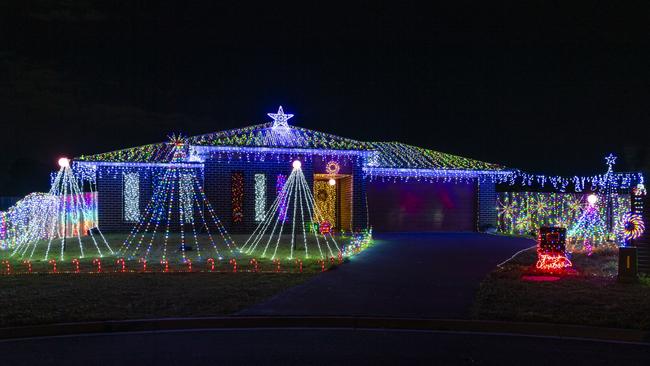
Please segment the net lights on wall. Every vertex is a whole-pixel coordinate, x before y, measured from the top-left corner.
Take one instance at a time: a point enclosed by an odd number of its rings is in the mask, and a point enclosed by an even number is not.
[[[232,199],[232,215],[233,223],[239,223],[243,222],[243,215],[244,192],[244,176],[242,172],[234,172],[231,177]]]
[[[255,221],[260,222],[265,219],[266,203],[266,191],[267,187],[265,174],[255,174],[254,178],[255,198]]]
[[[139,203],[140,199],[140,192],[139,175],[137,172],[133,173],[125,173],[123,175],[123,196],[124,218],[125,222],[138,222],[140,219],[140,207]]]

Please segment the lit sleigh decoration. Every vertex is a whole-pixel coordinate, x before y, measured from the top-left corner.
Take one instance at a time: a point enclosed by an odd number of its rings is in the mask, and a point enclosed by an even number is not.
[[[628,213],[622,217],[620,228],[621,226],[621,234],[624,240],[628,241],[639,238],[643,234],[645,230],[645,225],[642,216],[638,214]]]

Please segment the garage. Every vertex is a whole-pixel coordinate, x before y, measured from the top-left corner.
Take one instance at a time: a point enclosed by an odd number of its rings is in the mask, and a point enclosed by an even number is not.
[[[387,182],[373,181],[367,183],[367,193],[369,221],[375,231],[379,232],[440,231],[476,231],[476,183],[461,183],[419,182],[415,181],[403,182]]]

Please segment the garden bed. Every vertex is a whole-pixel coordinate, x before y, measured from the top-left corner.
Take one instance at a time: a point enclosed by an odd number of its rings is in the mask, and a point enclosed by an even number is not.
[[[639,283],[629,284],[618,283],[616,278],[618,255],[617,250],[596,251],[590,256],[583,254],[574,254],[571,259],[576,271],[571,274],[524,279],[530,268],[536,262],[536,253],[534,248],[518,255],[511,261],[491,273],[480,285],[472,311],[472,317],[477,319],[557,323],[640,329],[650,330],[650,279],[642,277]]]

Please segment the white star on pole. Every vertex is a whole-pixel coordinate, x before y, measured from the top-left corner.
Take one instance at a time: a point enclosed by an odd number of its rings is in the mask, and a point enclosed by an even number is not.
[[[268,116],[272,118],[274,121],[272,128],[273,126],[274,130],[276,128],[289,128],[288,121],[288,120],[294,116],[293,114],[284,114],[283,109],[280,105],[277,113],[267,113]]]

